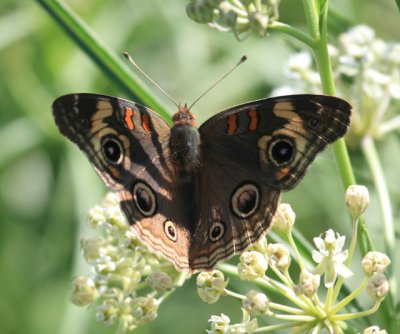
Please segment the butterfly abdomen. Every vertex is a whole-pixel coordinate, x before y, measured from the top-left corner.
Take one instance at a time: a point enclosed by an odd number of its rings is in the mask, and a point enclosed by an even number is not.
[[[193,176],[196,172],[200,164],[200,136],[196,127],[186,124],[184,125],[180,125],[174,126],[171,130],[169,145],[171,154],[171,161],[176,173],[177,178],[182,181],[191,181]]]

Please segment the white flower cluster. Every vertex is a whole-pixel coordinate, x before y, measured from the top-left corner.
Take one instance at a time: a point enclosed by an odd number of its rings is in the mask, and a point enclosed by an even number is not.
[[[352,144],[356,145],[359,138],[367,134],[378,138],[392,130],[400,127],[400,117],[393,116],[400,103],[400,43],[386,42],[376,37],[373,29],[365,25],[359,25],[340,35],[335,45],[329,45],[329,49],[337,91],[337,95],[349,101],[353,107],[353,113],[350,134],[346,139]],[[297,93],[322,93],[321,84],[319,75],[314,64],[310,53],[303,51],[292,56],[289,61],[285,73],[288,79],[288,84],[273,91],[271,95],[283,95]]]
[[[152,253],[135,238],[121,211],[115,194],[109,193],[101,206],[96,206],[88,213],[88,221],[90,225],[98,234],[84,239],[81,242],[84,257],[91,267],[92,273],[90,277],[80,276],[74,279],[71,295],[71,300],[75,305],[84,306],[94,303],[96,307],[96,316],[99,321],[108,326],[119,323],[118,334],[133,330],[138,326],[152,321],[156,318],[159,305],[168,294],[182,282],[177,280],[182,278],[180,274],[176,272],[171,264]]]

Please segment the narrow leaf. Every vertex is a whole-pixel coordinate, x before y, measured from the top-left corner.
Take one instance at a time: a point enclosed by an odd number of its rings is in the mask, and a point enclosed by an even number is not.
[[[144,104],[155,110],[168,120],[170,116],[166,110],[155,98],[145,86],[140,79],[135,76],[134,72],[130,71],[122,56],[118,57],[115,53],[106,47],[100,40],[67,5],[60,1],[48,0],[36,0],[59,24],[78,45],[86,52],[88,56],[98,64],[101,69],[125,91],[134,98],[139,100]]]

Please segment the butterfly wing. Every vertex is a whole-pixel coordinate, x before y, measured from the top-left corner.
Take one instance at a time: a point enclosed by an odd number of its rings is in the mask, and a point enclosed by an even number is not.
[[[268,230],[279,199],[280,191],[293,188],[301,179],[317,154],[327,145],[345,134],[349,124],[351,107],[347,102],[335,97],[312,95],[292,95],[256,101],[228,109],[205,122],[199,129],[202,142],[202,165],[199,187],[199,223],[193,238],[202,242],[192,243],[189,254],[190,265],[195,269],[209,269],[218,261],[241,251],[257,240]]]
[[[187,221],[183,207],[182,192],[176,189],[169,158],[170,153],[168,145],[171,127],[157,114],[144,106],[118,98],[94,94],[71,94],[59,98],[53,102],[53,112],[56,123],[62,133],[79,147],[87,156],[106,185],[118,194],[123,212],[138,235],[151,249],[162,254],[173,262],[178,269],[188,268],[189,228],[180,223]]]

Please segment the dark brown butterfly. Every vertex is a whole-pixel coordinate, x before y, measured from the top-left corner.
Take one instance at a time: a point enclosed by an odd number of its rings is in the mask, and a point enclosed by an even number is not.
[[[61,132],[78,146],[87,156],[106,185],[118,194],[123,212],[141,240],[151,248],[173,262],[177,269],[195,271],[212,269],[217,262],[241,251],[258,240],[268,231],[277,206],[281,191],[293,188],[301,179],[317,154],[328,144],[345,135],[350,120],[351,106],[345,101],[336,97],[317,95],[300,95],[284,96],[254,101],[228,109],[213,116],[197,129],[193,114],[183,105],[174,116],[172,129],[157,113],[141,105],[119,98],[93,94],[73,94],[60,97],[53,104],[54,118]]]

